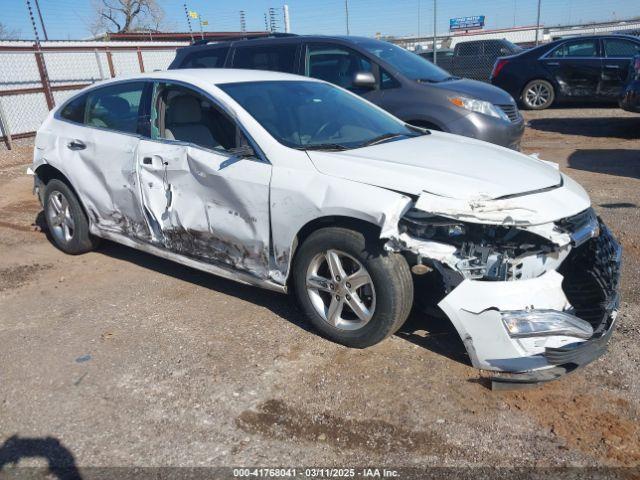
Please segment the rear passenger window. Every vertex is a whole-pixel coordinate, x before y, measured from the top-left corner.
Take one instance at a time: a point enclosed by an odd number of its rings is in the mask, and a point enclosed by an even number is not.
[[[87,94],[87,104],[86,125],[93,126],[128,133],[137,133],[138,125],[138,118],[143,90],[145,86],[145,82],[128,82],[97,89]]]
[[[60,117],[64,119],[72,122],[81,124],[84,123],[84,119],[87,95],[82,95],[67,103],[63,108],[60,113]]]
[[[239,68],[266,70],[293,73],[295,68],[295,57],[297,46],[296,44],[287,44],[285,45],[262,45],[237,47],[235,51],[233,62],[233,68]]]
[[[354,89],[353,82],[355,74],[359,72],[372,72],[372,64],[367,58],[355,51],[338,45],[310,45],[307,49],[307,54],[305,71],[305,75],[326,81],[347,89]]]
[[[623,58],[632,57],[640,53],[640,44],[635,43],[627,40],[621,39],[605,39],[605,51],[607,57],[619,57]]]
[[[224,64],[229,48],[212,48],[199,51],[187,55],[184,61],[179,68],[222,68]]]

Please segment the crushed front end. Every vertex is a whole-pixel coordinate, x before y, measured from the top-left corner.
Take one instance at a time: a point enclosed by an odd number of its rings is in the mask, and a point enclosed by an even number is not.
[[[458,331],[474,366],[481,369],[502,372],[494,378],[494,387],[505,388],[515,383],[534,383],[554,379],[592,361],[603,354],[614,327],[619,301],[621,248],[611,233],[590,207],[566,218],[545,223],[516,222],[512,211],[506,209],[499,211],[504,218],[493,217],[498,211],[473,219],[468,212],[457,216],[446,212],[433,214],[417,207],[419,202],[406,210],[398,225],[398,234],[388,242],[388,248],[406,253],[416,275],[416,302],[434,307],[446,315]]]

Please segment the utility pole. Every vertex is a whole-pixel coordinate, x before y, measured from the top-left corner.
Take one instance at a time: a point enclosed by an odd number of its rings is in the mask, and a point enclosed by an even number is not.
[[[540,27],[541,7],[541,1],[543,0],[538,0],[537,13],[536,31],[535,40],[535,45],[538,46],[539,44],[539,33]]]
[[[35,5],[37,10],[44,36],[46,42],[47,40],[48,42],[48,37],[43,18],[39,4],[39,0],[34,0]]]
[[[191,23],[189,13],[186,2],[185,1],[183,5],[188,25],[189,32],[191,39],[192,43],[194,42],[194,38]]]
[[[264,15],[265,31],[269,31],[269,26],[268,21],[267,14],[265,11]]]
[[[345,6],[346,24],[346,31],[347,35],[350,35],[349,18],[348,0],[345,0]]]
[[[437,0],[433,0],[433,61],[434,65],[437,64],[437,52],[436,54],[437,48],[437,9],[436,11],[437,5]]]

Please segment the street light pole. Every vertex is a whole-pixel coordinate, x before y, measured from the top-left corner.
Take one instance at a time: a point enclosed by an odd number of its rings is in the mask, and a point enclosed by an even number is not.
[[[345,0],[345,6],[346,24],[346,31],[347,35],[350,35],[349,21],[349,17],[348,0]]]
[[[437,10],[436,12],[437,4],[437,0],[433,0],[433,11],[434,9],[433,18],[433,61],[434,65],[437,64],[437,55],[436,51],[437,47],[437,34],[436,30],[437,26]]]
[[[538,0],[537,13],[536,31],[535,40],[535,46],[539,45],[539,34],[540,26],[541,6],[541,1],[543,0]]]

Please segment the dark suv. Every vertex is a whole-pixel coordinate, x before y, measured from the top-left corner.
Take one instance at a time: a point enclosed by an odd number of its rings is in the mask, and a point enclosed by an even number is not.
[[[457,78],[415,54],[393,44],[373,39],[358,37],[293,36],[275,37],[212,43],[204,41],[179,50],[170,68],[233,68],[271,70],[298,74],[321,79],[351,90],[403,120],[411,124],[475,138],[518,150],[524,129],[524,122],[512,97],[501,89],[476,81]]]

